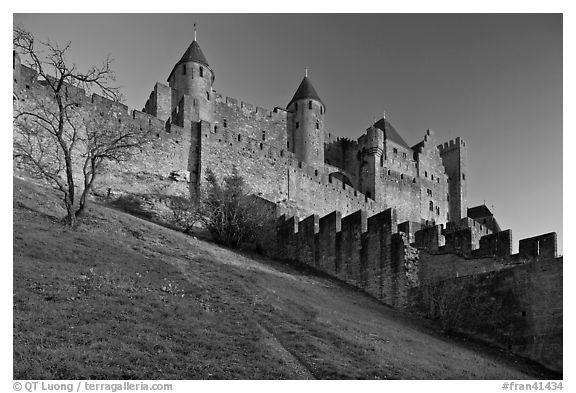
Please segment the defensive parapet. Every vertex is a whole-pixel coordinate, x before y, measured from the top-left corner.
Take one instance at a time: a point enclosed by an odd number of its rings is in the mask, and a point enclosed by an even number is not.
[[[325,166],[316,167],[297,160],[294,154],[275,141],[266,141],[252,137],[248,131],[232,127],[217,127],[207,122],[200,122],[200,150],[201,172],[209,168],[220,177],[229,174],[234,166],[245,179],[249,187],[270,199],[280,203],[284,200],[287,205],[297,206],[300,210],[292,212],[302,215],[313,213],[323,215],[335,210],[339,210],[346,214],[359,209],[364,209],[372,214],[384,210],[383,206],[361,192],[342,181]]]
[[[242,111],[245,116],[257,119],[272,119],[276,121],[286,122],[286,118],[287,112],[285,108],[276,107],[272,110],[257,106],[253,104],[231,97],[223,95],[214,91],[214,102],[218,104],[223,104],[229,107]]]
[[[172,173],[186,174],[181,179],[188,179],[188,160],[190,145],[191,130],[168,124],[155,116],[136,110],[131,110],[125,105],[97,94],[86,95],[85,90],[65,83],[61,90],[67,102],[74,105],[77,111],[88,117],[101,117],[103,121],[116,123],[150,133],[150,142],[142,146],[139,154],[132,159],[123,163],[121,167],[112,163],[106,163],[106,172],[97,177],[93,192],[105,192],[107,188],[120,193],[127,192],[147,193],[154,187],[179,195],[188,195],[188,185],[186,181],[174,181]],[[54,100],[53,93],[49,88],[46,81],[38,80],[38,74],[32,69],[23,65],[16,65],[19,69],[14,71],[16,77],[14,81],[14,109],[37,105],[37,100]],[[76,176],[82,174],[81,163],[74,161]],[[24,164],[16,160],[15,167],[22,170]]]
[[[420,250],[435,254],[456,253],[468,259],[481,258],[491,256],[506,260],[510,263],[515,263],[537,258],[552,258],[557,257],[557,233],[550,233],[525,239],[519,240],[519,253],[512,255],[512,230],[506,230],[494,233],[489,229],[473,220],[467,218],[458,221],[448,223],[445,230],[441,225],[427,227],[415,232],[415,241],[413,245]]]
[[[313,215],[299,222],[293,217],[281,216],[278,228],[278,247],[274,254],[279,258],[305,265],[324,272],[368,293],[387,304],[397,307],[404,307],[409,287],[417,283],[411,270],[415,265],[406,251],[413,248],[408,245],[405,234],[397,233],[397,224],[396,213],[391,208],[369,217],[365,211],[360,210],[342,218],[341,212],[333,212],[323,217]]]

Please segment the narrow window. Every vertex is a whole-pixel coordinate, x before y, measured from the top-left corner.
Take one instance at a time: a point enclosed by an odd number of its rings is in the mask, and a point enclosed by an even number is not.
[[[404,179],[404,175],[402,173],[400,177],[402,178],[400,179]]]
[[[440,215],[440,210],[438,206],[436,208],[436,214],[439,215]]]
[[[218,131],[218,127],[216,124],[214,127],[214,133],[217,133]]]
[[[186,64],[184,64],[183,67],[183,74],[186,75],[187,71]]]
[[[262,131],[262,141],[265,141],[266,139],[266,131]]]
[[[260,145],[260,150],[264,149],[263,148],[263,144],[261,142],[260,144],[259,147]]]
[[[200,67],[199,71],[201,71],[199,73],[200,77],[203,77],[203,67]]]
[[[429,209],[430,211],[434,211],[434,206],[432,201],[430,201],[429,204]]]
[[[318,131],[319,127],[319,122],[316,122],[316,128]]]
[[[312,109],[312,101],[309,101],[308,105],[308,109]]]
[[[196,107],[198,107],[198,101],[195,97],[193,101],[193,106]]]
[[[298,111],[298,103],[295,103],[295,111]]]
[[[287,141],[287,146],[288,150],[290,147],[290,143],[291,142]]]
[[[284,150],[281,150],[280,152],[280,156],[283,157],[284,155]]]
[[[403,154],[403,158],[406,159],[407,157],[407,153],[404,152]]]
[[[239,133],[238,138],[239,143],[241,140],[241,136]]]
[[[210,96],[209,92],[206,92],[206,97],[208,101],[210,100]]]
[[[395,154],[399,153],[398,152],[397,148],[393,148],[393,153]]]
[[[426,170],[425,173],[425,177],[428,177],[428,174]]]
[[[465,174],[463,172],[462,177],[463,178],[461,179],[466,180]]]
[[[299,127],[299,122],[296,122],[296,129],[300,128]]]
[[[434,180],[434,176],[432,173],[431,178],[432,182]]]
[[[447,194],[447,200],[449,203],[450,199],[449,194]]]
[[[224,128],[227,128],[227,120],[225,119],[224,118],[223,123]]]

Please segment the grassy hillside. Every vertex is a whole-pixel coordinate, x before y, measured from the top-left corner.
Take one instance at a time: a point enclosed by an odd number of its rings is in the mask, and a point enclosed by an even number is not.
[[[298,270],[277,262],[223,248],[208,242],[192,238],[104,206],[93,204],[89,216],[76,232],[62,226],[57,219],[65,214],[54,192],[19,179],[14,179],[14,379],[106,379],[222,379],[331,378],[412,379],[467,378],[512,379],[552,377],[533,365],[491,349],[442,336],[426,322],[393,310],[335,281]]]

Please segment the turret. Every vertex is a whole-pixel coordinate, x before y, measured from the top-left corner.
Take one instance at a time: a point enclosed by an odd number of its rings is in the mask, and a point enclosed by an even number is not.
[[[324,120],[325,108],[323,103],[319,97],[307,76],[305,76],[293,97],[287,106],[288,114],[287,122],[289,150],[295,153],[297,160],[310,164],[315,167],[321,168],[324,164]]]
[[[213,94],[212,87],[215,77],[214,73],[207,61],[197,41],[194,40],[174,67],[168,78],[169,85],[172,89],[172,117],[180,120],[179,122],[184,123],[188,121],[198,121],[203,120],[211,123],[213,119]]]
[[[456,221],[467,216],[467,208],[468,170],[468,153],[466,143],[459,138],[455,139],[438,146],[439,151],[447,174],[449,176],[448,180],[449,184],[449,221]]]

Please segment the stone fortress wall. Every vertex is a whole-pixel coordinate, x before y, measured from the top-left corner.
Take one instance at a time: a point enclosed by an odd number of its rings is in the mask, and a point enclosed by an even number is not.
[[[209,168],[220,178],[230,174],[235,166],[255,194],[274,204],[283,213],[278,225],[278,243],[269,246],[268,252],[280,258],[313,267],[360,289],[394,307],[410,309],[418,298],[419,289],[431,283],[453,280],[489,302],[502,298],[503,287],[516,311],[503,315],[496,325],[505,326],[496,331],[470,328],[469,333],[538,361],[556,371],[562,371],[562,258],[556,256],[555,233],[521,240],[519,254],[511,255],[511,231],[496,232],[467,216],[467,146],[460,138],[441,144],[429,130],[421,142],[411,148],[387,137],[382,129],[372,126],[356,142],[324,133],[324,164],[299,161],[294,150],[294,130],[288,131],[288,112],[281,108],[269,110],[221,95],[212,89],[213,71],[204,68],[204,78],[188,87],[201,86],[200,92],[174,88],[182,66],[187,65],[186,73],[200,76],[200,64],[182,63],[171,72],[171,86],[157,83],[142,111],[129,110],[126,106],[69,86],[66,95],[92,116],[102,116],[146,130],[155,137],[135,159],[118,166],[110,165],[95,186],[96,193],[108,189],[123,193],[162,193],[196,198]],[[14,68],[14,107],[30,104],[29,95],[45,97],[46,89],[33,70],[20,64],[15,55]]]

